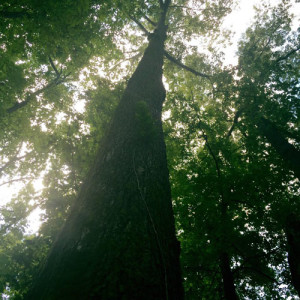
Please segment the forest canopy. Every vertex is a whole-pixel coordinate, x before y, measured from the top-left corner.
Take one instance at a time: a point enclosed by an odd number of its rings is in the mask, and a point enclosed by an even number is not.
[[[253,21],[239,39],[236,64],[226,64],[224,50],[232,41],[233,33],[223,26],[240,2],[232,0],[149,0],[145,1],[49,0],[3,0],[0,5],[0,188],[10,186],[17,190],[11,199],[0,196],[0,292],[5,299],[25,299],[42,289],[53,253],[64,250],[78,235],[83,242],[76,241],[76,249],[83,254],[70,255],[70,261],[85,263],[80,259],[90,253],[106,253],[107,249],[117,249],[112,257],[97,259],[91,274],[102,268],[116,289],[84,284],[83,299],[114,299],[117,290],[119,299],[142,299],[127,296],[138,292],[112,276],[126,271],[130,282],[145,275],[145,286],[158,285],[158,293],[143,299],[184,299],[171,293],[181,293],[181,287],[172,286],[181,273],[185,299],[296,299],[300,292],[300,209],[299,196],[300,162],[299,118],[300,106],[300,24],[293,14],[300,6],[293,0],[278,1],[275,5],[263,0],[256,9]],[[37,232],[28,231],[30,217],[39,213],[42,221]],[[67,299],[67,287],[58,291],[58,282],[44,299],[57,299],[52,295],[63,295],[61,299]],[[115,270],[114,260],[124,251],[124,259],[120,263],[121,270]],[[142,266],[151,265],[150,258],[162,268],[142,270]],[[180,247],[180,269],[176,267],[172,278],[172,261],[176,265]],[[145,252],[133,262],[130,253],[140,253]],[[136,288],[142,293],[143,285]],[[56,259],[64,260],[63,254]]]

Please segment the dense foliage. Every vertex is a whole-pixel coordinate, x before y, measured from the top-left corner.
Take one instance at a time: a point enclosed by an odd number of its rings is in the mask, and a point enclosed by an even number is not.
[[[247,30],[239,43],[238,66],[224,66],[221,49],[229,40],[229,33],[221,28],[222,20],[235,7],[232,0],[195,1],[173,0],[169,8],[164,75],[168,88],[163,117],[174,208],[178,237],[181,243],[181,258],[186,299],[230,299],[229,292],[242,299],[296,299],[300,262],[293,253],[300,247],[299,226],[300,207],[299,202],[300,151],[299,146],[300,30],[292,30],[291,1],[286,0],[275,7],[264,4],[256,12],[255,21]],[[144,50],[159,13],[159,1],[105,1],[87,0],[69,1],[18,0],[0,2],[0,185],[18,181],[22,183],[20,190],[9,203],[0,205],[0,291],[10,295],[10,299],[22,299],[66,218],[101,144],[101,138],[109,126],[112,115],[126,85]],[[27,217],[39,207],[43,222],[37,234],[30,235],[26,230]],[[149,133],[149,120],[144,116],[138,120],[146,137]],[[190,47],[191,39],[198,39],[200,47]],[[35,188],[39,178],[43,180],[43,190]],[[291,273],[291,268],[299,270]]]

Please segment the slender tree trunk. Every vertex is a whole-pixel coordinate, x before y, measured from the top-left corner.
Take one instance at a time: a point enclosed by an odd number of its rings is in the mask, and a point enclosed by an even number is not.
[[[290,169],[294,171],[295,175],[300,179],[300,152],[293,145],[289,143],[272,122],[263,117],[261,117],[257,123],[258,126],[261,131],[278,153],[289,165]]]
[[[224,295],[226,300],[238,300],[239,298],[236,293],[234,282],[234,280],[230,265],[230,260],[228,255],[226,252],[222,252],[220,256],[220,267],[222,275],[224,291]]]
[[[230,264],[230,255],[225,251],[221,251],[219,259],[220,259],[220,268],[222,276],[223,286],[224,292],[224,296],[226,300],[240,300],[236,292],[235,284],[234,283],[234,279]],[[221,188],[221,200],[222,198],[221,207],[221,218],[223,227],[222,228],[222,246],[226,248],[229,247],[227,238],[229,234],[229,227],[230,226],[226,225],[231,223],[231,221],[228,217],[227,210],[228,212],[228,202],[224,196],[223,188]]]
[[[55,300],[72,299],[135,300],[183,299],[183,292],[179,262],[179,244],[176,240],[164,140],[161,121],[162,104],[165,98],[165,91],[162,81],[162,73],[165,33],[164,19],[159,24],[151,39],[142,59],[130,80],[115,114],[110,129],[104,138],[94,166],[90,172],[73,207],[69,218],[53,246],[47,259],[37,279],[25,299],[51,299]]]
[[[214,153],[208,141],[207,136],[205,136],[206,146],[208,150],[214,161],[216,168],[218,180],[219,190],[221,200],[220,207],[220,216],[222,221],[222,225],[221,232],[222,233],[221,240],[222,246],[226,248],[228,233],[228,225],[230,221],[227,214],[228,208],[228,202],[225,197],[223,187],[223,183],[219,161],[219,159]],[[221,271],[223,284],[224,296],[226,300],[239,300],[238,296],[237,296],[235,287],[234,283],[234,279],[230,265],[230,258],[227,252],[221,251],[219,258],[220,262],[219,266]]]
[[[292,278],[292,282],[300,297],[300,221],[298,217],[292,214],[293,215],[290,215],[287,222],[286,233],[288,245],[288,260]]]

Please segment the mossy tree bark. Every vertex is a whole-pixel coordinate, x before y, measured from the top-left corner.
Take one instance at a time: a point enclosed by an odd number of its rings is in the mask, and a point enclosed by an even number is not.
[[[103,140],[100,151],[67,221],[51,250],[49,255],[26,299],[129,299],[183,299],[183,292],[179,262],[179,245],[176,239],[164,140],[161,119],[162,105],[165,98],[165,91],[162,81],[162,72],[164,49],[164,43],[166,36],[165,16],[167,9],[167,1],[165,1],[162,16],[155,31],[152,35],[143,57],[130,80],[115,114],[110,128]]]

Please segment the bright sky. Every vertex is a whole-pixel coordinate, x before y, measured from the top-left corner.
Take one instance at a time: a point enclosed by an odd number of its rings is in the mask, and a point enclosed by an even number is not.
[[[237,50],[237,42],[242,34],[251,23],[253,19],[254,15],[253,5],[257,5],[262,1],[258,0],[239,0],[239,6],[231,15],[227,17],[224,24],[226,28],[230,28],[236,33],[233,39],[232,38],[233,45],[224,50],[226,56],[225,60],[226,64],[233,64],[233,65],[237,63],[237,57],[234,55]],[[1,186],[2,183],[7,181],[6,177],[0,181],[0,206],[0,207],[6,203],[9,202],[13,195],[18,193],[18,190],[22,188],[23,184],[19,182],[16,182],[10,185],[6,184]],[[37,209],[29,216],[29,224],[28,233],[36,233],[40,225],[40,216],[41,210]],[[294,3],[293,13],[298,15],[297,16],[295,24],[295,28],[299,27],[300,7],[300,3]],[[35,187],[36,191],[43,189],[42,178],[35,181]],[[269,0],[274,5],[280,2],[280,0]]]

